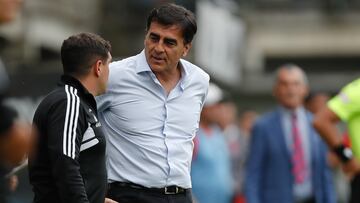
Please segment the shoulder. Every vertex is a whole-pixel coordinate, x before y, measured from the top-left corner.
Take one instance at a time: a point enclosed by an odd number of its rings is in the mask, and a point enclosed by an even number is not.
[[[51,111],[58,108],[62,108],[67,105],[68,101],[72,104],[76,105],[76,103],[71,101],[76,100],[74,101],[79,100],[80,102],[80,97],[78,97],[74,87],[67,85],[65,86],[60,86],[55,89],[48,94],[44,98],[40,103],[38,107],[37,111],[48,111],[53,112]]]
[[[351,101],[359,101],[360,99],[360,79],[357,79],[353,81],[344,86],[341,90],[339,94],[332,98],[330,101],[335,99],[336,101],[337,99],[345,103],[349,103]]]
[[[36,109],[34,116],[34,122],[37,122],[38,120],[47,119],[48,115],[54,113],[56,108],[61,106],[61,104],[65,104],[67,102],[67,98],[66,94],[65,89],[64,87],[58,87],[52,91],[44,97]]]
[[[209,81],[210,77],[203,69],[196,65],[184,59],[181,59],[180,61],[182,65],[186,68],[189,73],[192,73],[189,75],[193,75],[195,76],[203,79]]]
[[[359,78],[355,80],[346,85],[343,89],[356,89],[360,88],[360,78]]]
[[[261,127],[267,126],[271,124],[276,121],[276,119],[280,116],[278,111],[276,110],[272,110],[274,111],[271,111],[264,113],[261,117],[257,119],[254,126]]]
[[[209,85],[210,77],[204,70],[197,66],[183,59],[181,59],[181,63],[187,73],[187,80],[192,86],[196,86],[200,87],[206,91],[207,91]]]
[[[338,97],[346,103],[350,101],[350,100],[354,101],[359,101],[360,99],[360,79],[357,79],[351,82],[341,89],[341,92],[336,96]]]
[[[58,87],[46,95],[40,104],[47,104],[49,105],[61,102],[63,102],[67,101],[67,94],[68,94],[65,89],[65,86],[61,86],[59,87]]]
[[[117,84],[124,79],[126,79],[134,77],[136,74],[137,59],[137,55],[136,55],[134,56],[133,56],[116,61],[110,63],[109,68],[109,73],[108,86],[110,86],[110,88],[113,84]]]
[[[136,64],[136,56],[133,56],[126,58],[116,61],[111,62],[109,66],[110,70],[110,71],[115,72],[119,71],[123,71],[130,68],[135,68]]]

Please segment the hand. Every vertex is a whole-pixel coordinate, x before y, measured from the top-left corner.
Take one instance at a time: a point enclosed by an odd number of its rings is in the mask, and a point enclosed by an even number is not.
[[[17,188],[18,184],[18,179],[17,175],[12,175],[11,177],[10,175],[9,182],[9,189],[11,192],[15,192]]]
[[[31,127],[29,124],[16,121],[4,135],[1,135],[0,142],[0,157],[2,158],[1,162],[9,167],[13,167],[17,166],[23,162],[27,157],[31,139]]]
[[[337,168],[341,166],[341,161],[334,152],[330,151],[329,151],[327,156],[327,160],[328,164],[331,168]]]
[[[105,198],[105,199],[104,203],[118,203],[118,202],[113,200],[109,198]]]
[[[348,161],[348,162],[343,165],[343,170],[347,176],[351,179],[360,172],[360,165],[359,161],[355,158],[352,158],[352,159]]]

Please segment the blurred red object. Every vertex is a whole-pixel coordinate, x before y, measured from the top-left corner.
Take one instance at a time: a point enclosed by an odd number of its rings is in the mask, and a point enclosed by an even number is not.
[[[31,125],[19,122],[14,122],[10,128],[5,134],[1,136],[0,141],[0,156],[1,162],[9,167],[14,167],[19,165],[27,158],[31,142],[31,130],[32,132]]]
[[[350,147],[351,149],[351,141],[349,136],[348,131],[346,131],[344,132],[342,138],[343,136],[343,143],[346,147]]]
[[[235,196],[233,202],[234,203],[246,203],[245,197],[242,195],[238,194],[236,195]]]

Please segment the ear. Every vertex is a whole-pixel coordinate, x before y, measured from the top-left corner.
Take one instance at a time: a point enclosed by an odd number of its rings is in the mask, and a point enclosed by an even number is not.
[[[100,76],[102,72],[102,60],[98,59],[100,60],[97,60],[94,64],[94,68],[93,66],[95,74],[97,77],[101,77]]]
[[[192,46],[192,43],[188,43],[184,45],[184,48],[182,56],[183,57],[187,56],[188,53]]]
[[[309,95],[310,89],[308,85],[305,85],[304,90],[304,91],[303,95],[304,93],[303,97],[305,98]]]

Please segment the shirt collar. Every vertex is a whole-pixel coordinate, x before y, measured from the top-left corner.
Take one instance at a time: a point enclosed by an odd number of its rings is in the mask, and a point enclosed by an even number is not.
[[[137,55],[136,66],[136,71],[137,73],[146,72],[150,72],[151,70],[151,69],[148,64],[146,59],[145,50],[142,50],[140,54]]]
[[[298,117],[301,113],[305,112],[305,110],[303,106],[297,107],[297,108],[293,110],[286,108],[282,106],[279,106],[280,112],[284,115],[291,116],[292,113],[295,113]]]
[[[189,75],[189,68],[182,59],[180,59],[179,64],[180,64],[181,72],[180,86],[182,90],[184,90],[186,85],[187,79]]]
[[[67,84],[72,86],[76,88],[79,92],[86,93],[90,93],[87,90],[82,84],[79,80],[72,76],[67,74],[65,74],[61,76],[60,85],[62,85]]]

